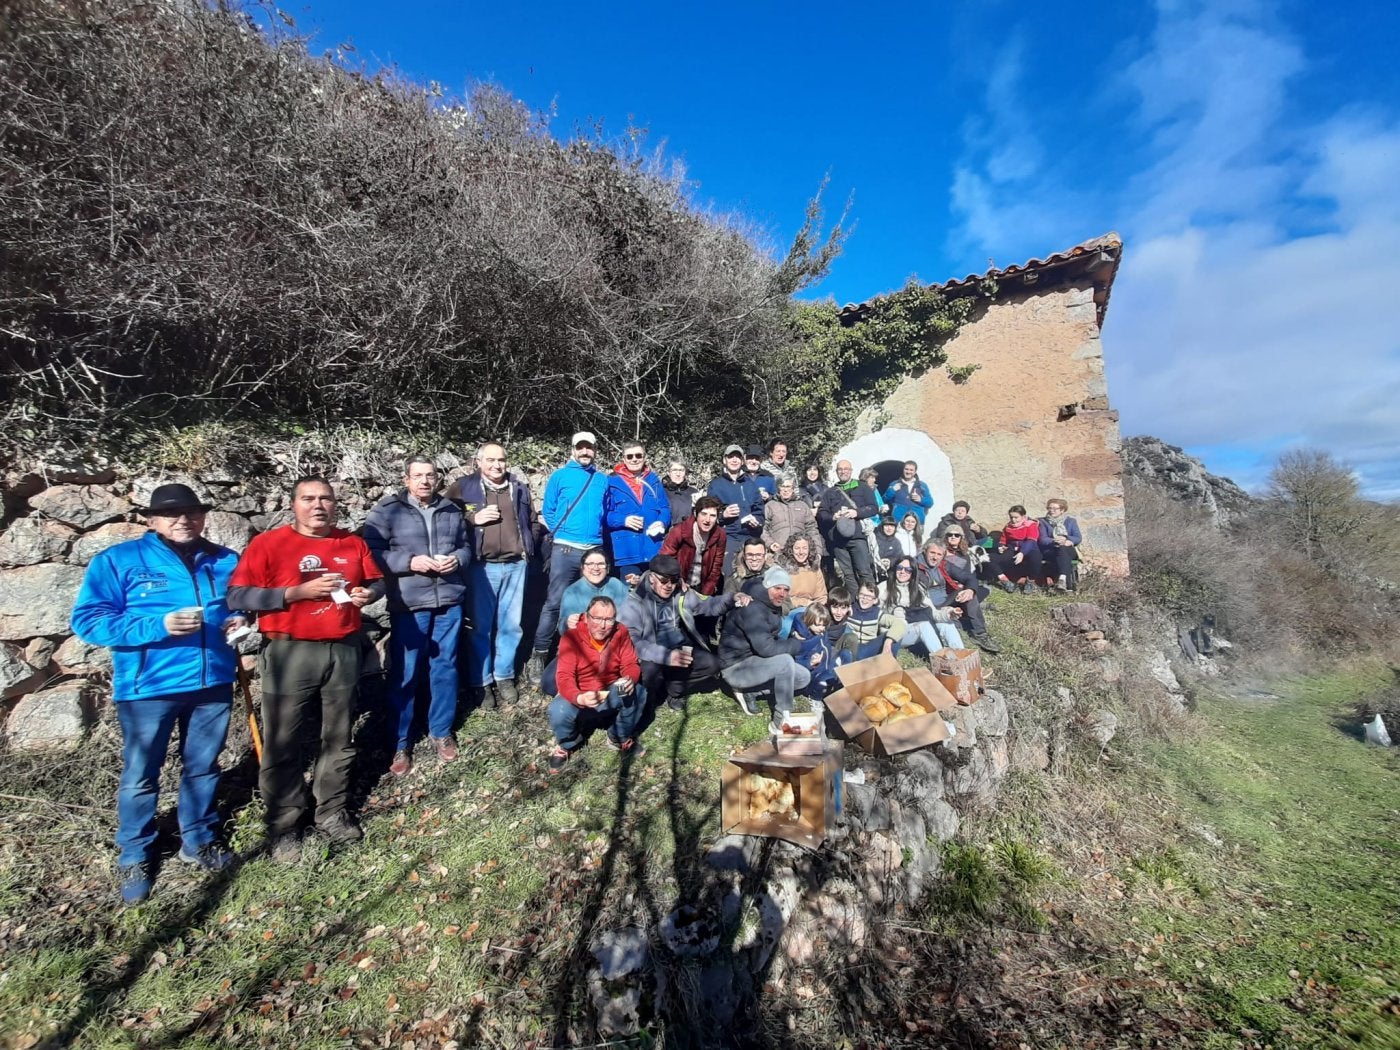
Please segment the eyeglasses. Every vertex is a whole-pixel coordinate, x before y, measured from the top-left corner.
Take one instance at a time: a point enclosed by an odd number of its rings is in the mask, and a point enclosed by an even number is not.
[[[624,453],[623,458],[629,460],[636,459],[640,460],[645,459],[645,453]]]
[[[608,625],[616,623],[616,617],[598,617],[588,614],[587,619],[591,622],[601,625]]]
[[[607,562],[592,561],[583,563],[583,568],[594,569],[606,569],[607,565]]]

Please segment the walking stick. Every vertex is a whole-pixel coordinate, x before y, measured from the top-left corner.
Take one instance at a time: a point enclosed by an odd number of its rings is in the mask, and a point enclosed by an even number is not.
[[[252,698],[250,676],[243,664],[241,656],[236,656],[236,676],[244,701],[253,749],[257,760],[260,766],[263,752],[262,739],[257,719],[255,706]]]

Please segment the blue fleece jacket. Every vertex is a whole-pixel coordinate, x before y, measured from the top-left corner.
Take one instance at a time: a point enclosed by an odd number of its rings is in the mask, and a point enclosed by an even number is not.
[[[119,702],[156,698],[229,684],[234,680],[236,654],[223,638],[223,625],[231,614],[226,602],[229,579],[239,558],[233,550],[203,541],[196,556],[193,570],[153,531],[143,537],[115,545],[99,553],[89,565],[70,619],[75,633],[86,643],[111,648],[113,663],[113,696]],[[164,624],[165,614],[194,605],[203,608],[203,628],[197,633],[177,637],[169,635]]]
[[[615,565],[645,564],[659,552],[665,533],[672,523],[669,499],[657,475],[649,470],[640,480],[643,497],[639,500],[626,479],[616,472],[609,478],[604,500],[604,521]],[[643,518],[642,530],[636,531],[626,528],[625,521],[631,514]],[[658,522],[661,528],[654,537],[647,532]]]
[[[592,465],[585,467],[573,459],[551,474],[547,484],[539,516],[557,541],[580,547],[601,545],[603,537],[604,497],[608,479]],[[582,491],[582,498],[573,506]]]

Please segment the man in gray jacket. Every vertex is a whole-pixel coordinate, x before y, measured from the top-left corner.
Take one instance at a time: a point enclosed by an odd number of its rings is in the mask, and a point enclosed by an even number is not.
[[[718,675],[719,660],[706,644],[706,631],[696,626],[695,617],[717,618],[736,606],[742,608],[751,601],[748,595],[725,594],[708,598],[695,589],[681,590],[681,565],[673,555],[656,554],[618,612],[618,621],[627,628],[639,658],[646,695],[658,701],[663,695],[671,709],[684,709],[686,693],[698,683]]]
[[[466,582],[466,566],[472,560],[462,508],[436,492],[439,476],[434,462],[417,456],[406,463],[402,489],[386,494],[368,515],[362,536],[385,576],[391,620],[390,652],[392,665],[389,694],[390,715],[396,720],[397,744],[390,770],[395,776],[404,776],[412,769],[410,733],[418,684],[426,671],[430,694],[429,735],[441,760],[448,763],[458,757],[453,733],[458,689],[457,652]]]

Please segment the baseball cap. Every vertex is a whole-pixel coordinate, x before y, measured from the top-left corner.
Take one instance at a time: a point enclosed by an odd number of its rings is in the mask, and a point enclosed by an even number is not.
[[[581,444],[588,444],[596,447],[597,440],[594,434],[588,431],[581,431],[574,434],[571,443],[571,447],[577,447]]]
[[[753,458],[762,459],[764,455],[764,449],[758,445],[749,445],[744,454],[746,458]]]
[[[744,455],[744,449],[739,444],[731,444],[724,449],[724,458],[734,454]]]

